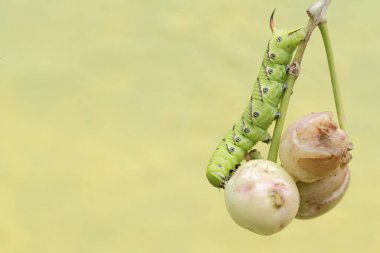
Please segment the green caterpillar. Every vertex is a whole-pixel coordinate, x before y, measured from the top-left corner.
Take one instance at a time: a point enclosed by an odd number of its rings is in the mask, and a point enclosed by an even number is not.
[[[269,144],[271,137],[267,130],[273,121],[280,116],[278,110],[283,93],[287,86],[286,81],[288,74],[288,69],[294,53],[300,41],[304,40],[305,32],[303,27],[291,30],[275,30],[273,19],[274,10],[269,21],[272,32],[272,36],[268,43],[263,59],[261,68],[259,72],[258,77],[254,85],[250,100],[240,120],[236,123],[219,144],[208,165],[206,175],[210,183],[214,186],[220,188],[224,188],[225,183],[237,168],[246,155],[259,140]]]

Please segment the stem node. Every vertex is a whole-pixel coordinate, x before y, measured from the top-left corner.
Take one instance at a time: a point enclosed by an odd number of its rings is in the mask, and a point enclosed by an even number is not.
[[[290,65],[288,74],[291,75],[298,77],[300,72],[300,63],[296,61],[295,61]]]

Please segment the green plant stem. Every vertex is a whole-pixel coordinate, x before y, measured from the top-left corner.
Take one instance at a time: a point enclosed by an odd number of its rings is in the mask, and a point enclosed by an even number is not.
[[[294,85],[295,82],[297,78],[296,76],[290,76],[287,80],[288,87],[281,101],[280,112],[280,117],[276,122],[271,144],[269,151],[268,158],[268,160],[275,162],[277,161],[278,152],[280,144],[281,136],[285,121],[286,113],[287,111],[290,98]]]
[[[286,113],[287,112],[290,99],[294,85],[295,81],[296,83],[297,77],[295,76],[290,76],[287,80],[288,87],[283,97],[282,97],[280,109],[281,116],[280,117],[276,122],[273,133],[272,142],[269,149],[268,160],[272,161],[273,162],[277,162],[278,151],[280,147],[281,135],[283,127],[284,128]]]
[[[341,129],[346,130],[345,121],[345,116],[343,106],[342,99],[338,82],[334,59],[333,54],[330,37],[328,30],[327,22],[325,22],[318,25],[320,31],[323,39],[325,49],[328,62],[329,69],[332,85],[334,97],[339,125]]]

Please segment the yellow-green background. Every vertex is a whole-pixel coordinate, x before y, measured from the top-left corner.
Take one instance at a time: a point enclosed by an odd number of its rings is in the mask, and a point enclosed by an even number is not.
[[[379,3],[367,0],[333,1],[329,9],[330,29],[347,118],[348,131],[355,146],[351,165],[352,181],[346,196],[337,208],[322,217],[307,221],[294,220],[284,231],[269,237],[258,236],[233,224],[224,206],[223,193],[210,186],[205,177],[205,167],[219,140],[238,118],[246,104],[269,36],[268,18],[273,8],[277,6],[276,23],[278,27],[293,28],[307,23],[305,10],[312,1],[210,0],[175,1],[171,0],[79,0],[75,1],[19,0],[0,0],[0,253],[121,252],[240,252],[378,252],[380,245],[379,123],[379,75],[380,39],[378,21]],[[313,111],[334,110],[327,65],[318,30],[313,36],[305,55],[301,75],[296,85],[288,113],[287,123]],[[260,149],[266,154],[267,145],[260,145]]]

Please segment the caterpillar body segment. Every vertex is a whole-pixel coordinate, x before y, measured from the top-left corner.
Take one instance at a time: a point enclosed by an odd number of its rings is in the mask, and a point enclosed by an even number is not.
[[[258,80],[257,82],[259,82],[262,90],[263,98],[264,103],[269,105],[275,108],[278,106],[281,100],[283,92],[286,89],[287,85],[285,82],[281,83],[282,82],[275,81],[261,80],[263,81]],[[281,89],[278,88],[281,87]]]
[[[249,110],[247,110],[244,113],[245,116],[250,118],[249,122],[251,123],[253,127],[262,129],[266,131],[266,130],[272,122],[276,116],[278,109],[266,104],[260,99],[261,100],[254,99],[251,97],[250,105],[249,106]]]
[[[286,71],[287,67],[287,65],[281,65],[275,64],[272,62],[268,60],[264,60],[262,65],[258,76],[259,80],[278,81],[286,79],[287,75]]]
[[[271,124],[278,116],[278,109],[283,93],[286,88],[287,70],[290,63],[293,57],[294,52],[298,45],[304,38],[305,33],[303,28],[299,28],[291,30],[275,30],[273,22],[273,13],[270,21],[270,25],[272,32],[272,36],[267,45],[260,70],[257,79],[254,83],[252,93],[247,106],[241,117],[218,145],[207,167],[206,175],[210,183],[214,186],[220,188],[224,188],[225,183],[235,171],[241,162],[257,142],[261,142],[270,143],[271,137],[267,130]]]

